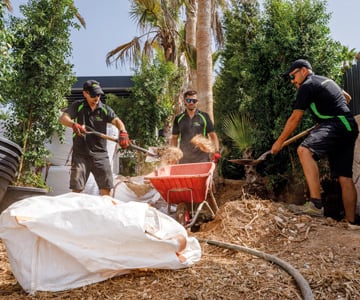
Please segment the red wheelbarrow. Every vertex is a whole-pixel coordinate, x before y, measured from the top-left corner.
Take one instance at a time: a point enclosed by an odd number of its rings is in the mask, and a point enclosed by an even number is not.
[[[204,205],[208,209],[213,219],[218,208],[212,189],[213,179],[213,175],[216,165],[212,162],[204,162],[202,163],[180,164],[161,167],[148,175],[144,178],[150,181],[154,188],[159,192],[162,197],[168,204],[168,211],[170,214],[170,208],[172,204],[177,204],[176,215],[176,220],[186,228],[192,227],[195,223]],[[208,202],[208,194],[210,194],[211,203]]]

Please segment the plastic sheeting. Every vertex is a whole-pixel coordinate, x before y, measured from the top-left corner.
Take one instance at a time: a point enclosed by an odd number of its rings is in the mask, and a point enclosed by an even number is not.
[[[121,203],[114,198],[72,193],[61,195],[31,197],[15,203],[0,215],[0,236],[5,244],[13,273],[24,290],[32,294],[38,291],[60,291],[78,287],[105,280],[114,276],[130,272],[131,269],[144,268],[178,269],[187,267],[201,259],[201,249],[197,240],[192,237],[188,237],[185,228],[170,217],[143,203],[133,202]]]

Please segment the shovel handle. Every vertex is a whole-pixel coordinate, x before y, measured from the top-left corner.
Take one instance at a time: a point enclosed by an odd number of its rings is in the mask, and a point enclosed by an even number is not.
[[[96,131],[91,128],[87,126],[85,127],[90,130],[85,132],[87,133],[85,134],[92,134],[97,136],[103,139],[109,140],[118,143],[119,141],[119,139]],[[129,147],[135,150],[137,150],[142,152],[150,156],[157,157],[159,156],[139,146],[130,143]]]
[[[283,147],[284,147],[301,138],[309,134],[310,131],[314,129],[317,125],[315,125],[310,128],[306,129],[305,131],[301,132],[298,134],[290,138],[283,143]]]
[[[92,134],[97,136],[103,139],[109,140],[114,142],[118,143],[118,139],[114,137],[98,132],[94,131],[86,131],[86,134]]]
[[[157,157],[158,157],[158,155],[149,151],[148,150],[141,147],[133,144],[131,143],[129,147],[135,150],[141,151],[142,152],[148,155],[148,156]]]

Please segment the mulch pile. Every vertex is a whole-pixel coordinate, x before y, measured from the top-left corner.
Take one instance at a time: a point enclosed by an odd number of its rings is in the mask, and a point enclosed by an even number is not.
[[[214,220],[201,225],[199,232],[189,232],[189,234],[197,237],[201,242],[203,253],[202,259],[190,268],[179,270],[136,270],[129,274],[99,283],[72,290],[54,293],[46,292],[39,292],[34,296],[28,296],[17,283],[11,272],[3,244],[0,241],[0,299],[155,299],[184,299],[188,300],[217,299],[302,299],[301,293],[294,279],[282,268],[266,260],[241,252],[206,244],[205,240],[212,240],[244,246],[273,255],[287,262],[299,271],[310,285],[315,299],[360,299],[360,232],[346,230],[345,224],[329,219],[295,215],[289,211],[284,203],[258,199],[242,194],[239,189],[234,189],[232,193],[219,191],[215,194],[221,206]],[[232,201],[225,201],[224,196]]]

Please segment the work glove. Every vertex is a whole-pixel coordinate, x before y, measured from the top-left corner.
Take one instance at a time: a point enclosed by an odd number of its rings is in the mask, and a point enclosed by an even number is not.
[[[119,144],[122,149],[124,149],[128,148],[130,144],[130,140],[127,132],[125,131],[120,131],[118,141],[119,139]]]
[[[72,126],[73,131],[76,135],[80,137],[84,136],[86,132],[84,126],[74,122]]]
[[[220,152],[215,152],[212,156],[211,160],[213,161],[211,162],[218,163],[221,157],[221,156]]]

